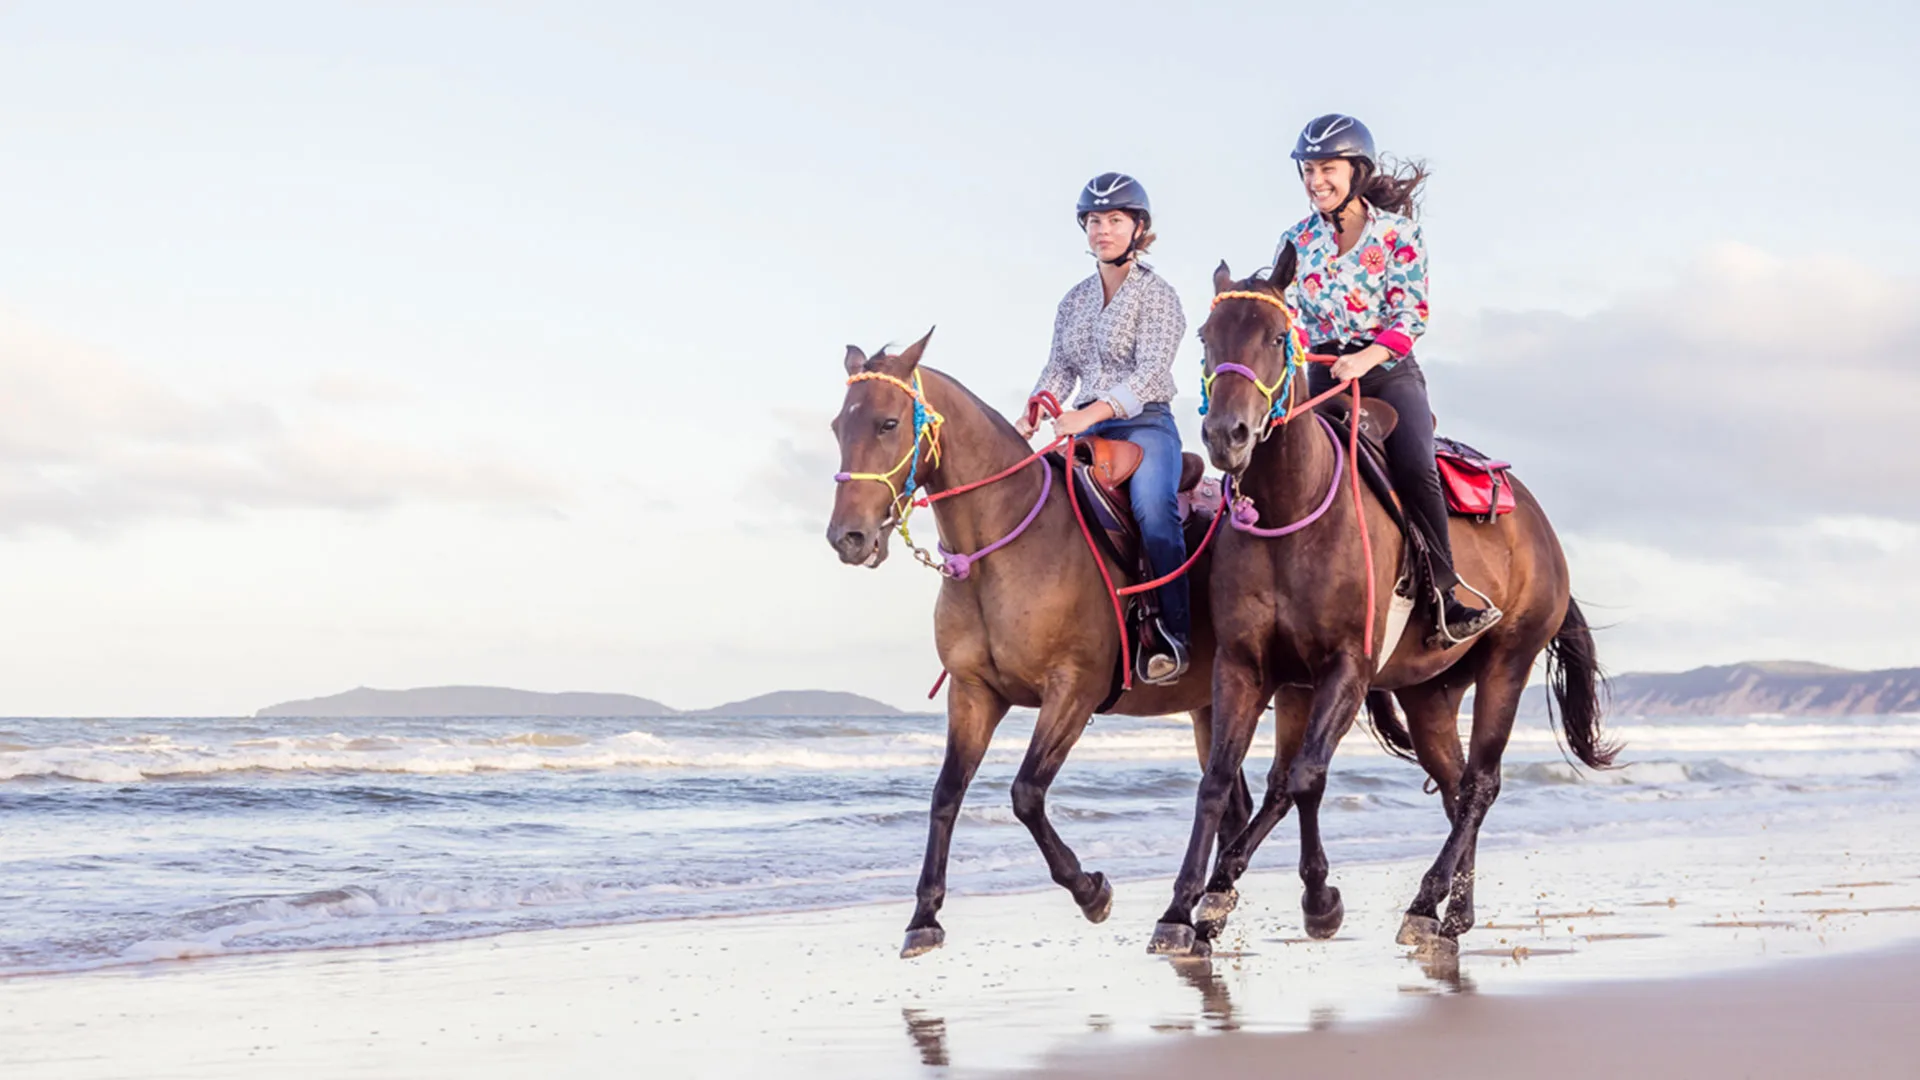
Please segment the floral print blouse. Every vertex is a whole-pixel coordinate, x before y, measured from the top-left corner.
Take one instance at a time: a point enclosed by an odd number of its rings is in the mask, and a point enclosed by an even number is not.
[[[1426,329],[1428,314],[1428,281],[1426,251],[1419,225],[1409,218],[1362,203],[1368,215],[1360,240],[1345,255],[1339,254],[1337,233],[1316,213],[1286,231],[1276,249],[1276,263],[1288,242],[1294,243],[1298,257],[1296,277],[1284,292],[1287,302],[1301,317],[1303,330],[1310,345],[1376,343],[1388,349],[1396,359],[1405,358]],[[1391,359],[1380,366],[1390,368],[1396,361]]]

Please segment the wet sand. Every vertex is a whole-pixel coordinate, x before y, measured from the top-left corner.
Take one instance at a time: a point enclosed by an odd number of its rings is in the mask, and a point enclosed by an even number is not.
[[[546,931],[427,945],[176,961],[101,971],[0,980],[0,1067],[7,1076],[509,1076],[625,1072],[665,1076],[985,1076],[1038,1068],[1057,1076],[1151,1076],[1207,1065],[1211,1076],[1271,1075],[1295,1059],[1315,1062],[1316,1075],[1363,1075],[1414,1067],[1429,1075],[1596,1075],[1667,1069],[1698,1075],[1742,1075],[1731,1063],[1800,1071],[1809,1039],[1860,1075],[1886,1075],[1878,1047],[1920,1062],[1920,1023],[1905,1031],[1895,1018],[1913,1017],[1915,954],[1877,955],[1920,940],[1920,832],[1906,814],[1857,812],[1811,822],[1741,822],[1747,834],[1483,848],[1479,917],[1456,967],[1424,966],[1391,939],[1424,866],[1410,862],[1334,865],[1349,919],[1333,941],[1301,940],[1297,878],[1283,869],[1248,875],[1240,908],[1210,961],[1173,963],[1144,953],[1145,938],[1168,895],[1168,881],[1122,883],[1110,922],[1089,926],[1061,890],[950,899],[947,948],[910,962],[895,956],[911,898],[827,911]]]
[[[1736,976],[1625,983],[1532,997],[1459,994],[1437,999],[1403,1019],[1370,1025],[1330,1025],[1304,1033],[1271,1035],[1238,1033],[1173,1040],[1125,1051],[1064,1056],[1044,1069],[1017,1074],[1056,1080],[1089,1080],[1199,1075],[1220,1079],[1296,1075],[1320,1078],[1410,1076],[1503,1080],[1551,1076],[1557,1080],[1622,1077],[1920,1077],[1920,948],[1904,947],[1858,956],[1803,961]]]

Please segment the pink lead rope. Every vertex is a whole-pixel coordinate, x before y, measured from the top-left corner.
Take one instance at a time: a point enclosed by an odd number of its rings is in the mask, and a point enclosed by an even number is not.
[[[1258,527],[1259,511],[1246,496],[1234,498],[1229,486],[1226,499],[1230,510],[1230,523],[1238,531],[1262,538],[1275,538],[1289,535],[1307,528],[1327,513],[1337,496],[1345,468],[1345,448],[1332,424],[1316,412],[1315,416],[1332,445],[1336,456],[1332,480],[1326,495],[1320,505],[1307,516],[1290,524],[1274,528]],[[1230,486],[1232,480],[1229,476],[1224,482]]]

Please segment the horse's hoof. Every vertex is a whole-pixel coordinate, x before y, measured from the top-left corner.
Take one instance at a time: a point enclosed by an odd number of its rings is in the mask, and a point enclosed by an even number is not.
[[[938,926],[908,930],[900,953],[901,959],[910,959],[942,947],[945,939],[944,929]]]
[[[1230,889],[1224,892],[1208,892],[1194,908],[1194,924],[1198,937],[1204,941],[1210,941],[1217,937],[1226,925],[1229,915],[1237,905],[1237,889]]]
[[[1184,924],[1163,922],[1157,924],[1148,946],[1148,952],[1152,954],[1175,956],[1205,955],[1196,951],[1197,945],[1202,944],[1197,937],[1194,927]]]
[[[1237,888],[1230,887],[1224,891],[1210,891],[1204,894],[1194,909],[1193,916],[1196,923],[1224,923],[1237,906],[1238,896]]]
[[[1103,923],[1110,915],[1113,903],[1114,891],[1110,881],[1101,873],[1096,872],[1093,876],[1098,882],[1098,888],[1092,901],[1082,908],[1087,919],[1094,924]]]
[[[1344,919],[1344,906],[1338,888],[1329,889],[1333,896],[1333,902],[1330,908],[1323,912],[1304,911],[1305,928],[1309,937],[1318,940],[1326,940],[1332,938],[1340,929]]]
[[[1405,918],[1395,940],[1398,945],[1419,947],[1425,942],[1441,937],[1438,918],[1408,914]]]
[[[1457,964],[1459,952],[1459,944],[1456,938],[1440,935],[1435,935],[1419,943],[1415,950],[1415,957],[1428,962],[1451,962]]]

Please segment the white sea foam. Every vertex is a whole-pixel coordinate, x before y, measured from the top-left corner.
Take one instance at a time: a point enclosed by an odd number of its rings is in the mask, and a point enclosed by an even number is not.
[[[549,770],[670,769],[754,774],[781,770],[854,771],[936,768],[944,755],[944,735],[931,730],[832,738],[746,737],[669,737],[642,731],[597,736],[564,732],[523,732],[491,737],[430,737],[373,732],[253,737],[224,742],[185,743],[166,735],[132,734],[92,744],[0,747],[0,781],[51,778],[109,784],[233,773],[291,773],[298,772],[442,775]],[[1753,722],[1745,724],[1628,724],[1609,729],[1629,746],[1629,759],[1672,752],[1762,755],[1778,752],[1920,751],[1920,723],[1793,723]],[[1183,725],[1119,726],[1104,730],[1097,725],[1083,734],[1071,755],[1080,762],[1197,762],[1192,732]],[[1517,727],[1511,743],[1518,751],[1555,745],[1559,737],[1544,724]],[[995,765],[1020,761],[1027,740],[1008,730],[996,742],[987,760]],[[1342,759],[1381,755],[1373,740],[1356,728],[1339,748]],[[1267,722],[1249,753],[1249,762],[1269,761],[1273,750],[1271,722]]]

